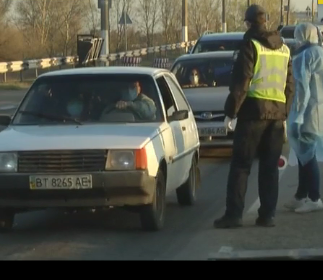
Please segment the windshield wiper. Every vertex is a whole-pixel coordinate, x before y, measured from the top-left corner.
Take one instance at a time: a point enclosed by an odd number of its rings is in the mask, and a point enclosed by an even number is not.
[[[64,121],[71,121],[75,123],[75,124],[82,125],[82,123],[74,118],[65,116],[58,116],[47,114],[37,112],[29,111],[20,111],[17,113],[28,115],[37,116],[35,117],[45,118],[49,120]]]

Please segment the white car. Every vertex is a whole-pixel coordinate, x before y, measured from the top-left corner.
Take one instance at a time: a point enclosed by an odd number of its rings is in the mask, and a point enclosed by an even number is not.
[[[197,128],[193,113],[174,75],[167,70],[162,69],[134,67],[98,67],[56,71],[39,76],[26,94],[13,117],[7,116],[0,116],[0,125],[7,127],[0,134],[0,229],[12,229],[15,214],[31,210],[51,208],[70,209],[101,209],[113,207],[127,207],[140,213],[142,228],[146,230],[161,230],[164,224],[166,201],[166,196],[176,190],[178,201],[180,205],[193,205],[196,198],[195,193],[200,183],[198,163],[200,146]]]

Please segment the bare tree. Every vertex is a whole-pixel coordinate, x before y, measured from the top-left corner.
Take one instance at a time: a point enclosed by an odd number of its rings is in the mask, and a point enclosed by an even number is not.
[[[176,40],[177,42],[178,40],[178,36],[180,32],[181,26],[181,13],[182,1],[180,0],[159,0],[159,4],[161,17],[161,23],[163,31],[163,34],[164,40],[166,44],[171,43]]]
[[[13,2],[10,0],[0,0],[0,20],[2,21],[5,17],[7,13],[10,9],[12,5]]]
[[[122,47],[125,43],[124,41],[126,29],[124,23],[123,24],[119,24],[120,19],[124,10],[131,18],[132,16],[132,9],[133,1],[131,0],[119,0],[113,2],[112,10],[110,14],[111,19],[110,24],[115,28],[116,36],[116,51],[120,51]]]
[[[204,31],[214,28],[214,23],[217,19],[219,9],[221,6],[220,0],[190,0],[189,5],[189,14],[190,24],[195,33],[194,35],[198,37],[201,36]]]
[[[137,9],[138,16],[140,20],[139,25],[139,26],[145,34],[146,36],[146,43],[147,47],[153,46],[154,42],[154,35],[156,28],[157,23],[159,19],[159,12],[158,5],[160,1],[161,0],[139,0],[139,5]]]
[[[232,0],[227,3],[227,12],[226,16],[227,20],[227,27],[228,31],[232,32],[237,31],[242,31],[244,30],[244,26],[243,22],[244,18],[244,14],[247,7],[247,2],[243,0]]]
[[[59,25],[57,29],[60,32],[57,34],[57,38],[61,43],[60,49],[63,55],[67,55],[71,54],[72,45],[75,44],[75,40],[78,33],[82,28],[82,24],[86,18],[89,11],[87,0],[55,0],[54,9],[56,21]]]
[[[86,20],[88,28],[91,33],[96,34],[98,30],[100,27],[100,23],[101,17],[100,19],[100,14],[99,10],[97,6],[98,1],[96,0],[86,0],[86,10],[88,11],[86,15]]]
[[[17,16],[16,21],[17,26],[24,36],[25,41],[29,48],[29,50],[34,52],[34,54],[42,55],[48,41],[49,32],[53,23],[52,17],[52,9],[54,0],[19,0],[16,6],[16,12]]]

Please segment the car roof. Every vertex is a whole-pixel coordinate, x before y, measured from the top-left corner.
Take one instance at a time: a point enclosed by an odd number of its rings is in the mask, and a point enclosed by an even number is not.
[[[71,69],[59,70],[46,73],[39,76],[40,77],[52,77],[56,76],[75,75],[86,75],[107,74],[120,74],[145,75],[154,76],[160,73],[170,72],[168,71],[169,70],[150,67],[143,67],[123,66],[111,66],[107,67],[88,67]]]
[[[205,42],[223,40],[242,40],[245,33],[243,32],[229,32],[227,33],[213,33],[204,35],[200,37],[199,41],[201,42]]]
[[[205,52],[193,54],[186,54],[181,56],[176,59],[176,61],[187,60],[205,58],[226,58],[233,57],[235,51],[215,51],[211,52]]]

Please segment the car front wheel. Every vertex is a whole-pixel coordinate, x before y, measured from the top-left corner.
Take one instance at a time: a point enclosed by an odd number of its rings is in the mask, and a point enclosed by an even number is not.
[[[140,213],[140,217],[142,229],[148,231],[157,231],[163,228],[164,224],[165,217],[166,199],[166,186],[165,177],[162,171],[160,170],[157,175],[155,183],[155,190],[152,203],[148,205],[142,206]]]
[[[176,190],[177,200],[180,205],[185,206],[191,206],[195,204],[196,198],[196,193],[198,178],[198,170],[197,163],[195,157],[193,157],[191,166],[188,179],[187,180],[184,184],[177,189]]]

